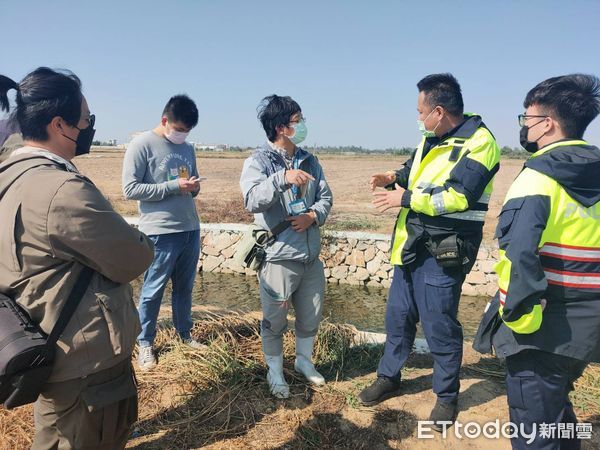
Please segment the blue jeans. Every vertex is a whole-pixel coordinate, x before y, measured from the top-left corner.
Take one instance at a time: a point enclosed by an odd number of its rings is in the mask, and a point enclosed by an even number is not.
[[[457,318],[458,308],[462,286],[465,276],[460,268],[447,269],[440,267],[432,256],[426,251],[420,251],[416,261],[406,266],[395,266],[392,284],[389,291],[385,322],[387,334],[384,352],[378,367],[377,374],[400,381],[402,369],[411,351],[415,338],[417,322],[421,321],[423,330],[434,361],[433,366],[433,390],[441,402],[454,402],[457,398],[460,386],[459,377],[463,347],[463,336],[462,327]]]
[[[197,265],[200,253],[200,230],[181,232],[148,236],[155,246],[155,256],[153,262],[144,275],[144,280],[139,303],[139,312],[142,331],[137,338],[140,346],[151,346],[156,336],[156,324],[165,287],[171,278],[172,284],[172,316],[174,327],[182,339],[189,339],[191,329],[193,324],[191,314],[192,292],[197,271]]]

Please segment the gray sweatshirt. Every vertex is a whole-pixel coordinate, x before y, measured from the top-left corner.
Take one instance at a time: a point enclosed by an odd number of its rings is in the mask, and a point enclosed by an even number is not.
[[[124,159],[122,177],[123,193],[126,199],[139,200],[140,221],[138,229],[148,235],[153,235],[198,230],[200,226],[194,200],[197,193],[182,193],[179,188],[178,177],[198,176],[193,146],[187,143],[175,144],[151,131],[146,131],[132,140],[128,146]]]

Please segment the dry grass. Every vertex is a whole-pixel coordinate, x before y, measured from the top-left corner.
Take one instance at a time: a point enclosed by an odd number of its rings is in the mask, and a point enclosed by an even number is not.
[[[249,322],[235,316],[225,319],[210,316],[195,327],[194,334],[197,339],[210,345],[209,351],[199,353],[177,343],[172,328],[160,328],[156,342],[161,365],[169,370],[139,373],[140,391],[140,422],[136,431],[142,436],[136,446],[145,441],[147,448],[188,448],[239,435],[256,421],[257,413],[253,405],[261,403],[261,398],[255,395],[253,385],[258,383],[262,368],[259,361],[260,349],[257,323]],[[161,445],[151,444],[158,437]]]
[[[225,317],[206,313],[196,321],[192,334],[197,340],[210,345],[206,352],[195,351],[177,341],[171,324],[167,321],[161,322],[155,342],[160,362],[159,369],[146,372],[137,372],[139,387],[139,421],[129,444],[130,448],[182,449],[199,447],[245,434],[273,411],[273,401],[265,385],[266,370],[262,359],[258,320],[244,318],[234,313]],[[338,378],[350,353],[353,332],[351,326],[324,324],[321,328],[315,350],[315,358],[329,378]],[[31,405],[10,411],[0,409],[0,449],[24,449],[30,447],[33,434],[32,409]],[[294,385],[302,382],[295,373],[289,369],[294,347],[293,332],[288,332],[285,337],[286,377]],[[327,404],[344,405],[344,395],[333,390],[320,392],[320,396],[328,398]],[[360,356],[359,360],[371,362],[372,358]],[[359,354],[369,355],[367,350]]]
[[[0,449],[5,450],[25,449],[30,448],[34,432],[33,423],[33,409],[31,404],[11,411],[0,408]]]
[[[140,422],[136,430],[140,437],[133,440],[130,445],[135,448],[194,448],[245,435],[259,424],[264,427],[271,420],[278,421],[277,417],[271,417],[273,400],[267,390],[265,382],[266,373],[261,350],[258,320],[249,320],[237,315],[223,316],[207,315],[195,326],[193,334],[199,341],[211,345],[207,352],[197,352],[177,343],[172,329],[166,321],[159,331],[156,343],[159,351],[160,364],[169,370],[140,373],[138,377],[140,384]],[[325,324],[321,328],[315,349],[315,361],[328,378],[339,379],[346,367],[346,360],[353,354],[350,350],[354,332],[350,326]],[[292,332],[287,332],[284,341],[284,353],[288,368],[294,356],[294,338]],[[321,390],[318,395],[327,399],[327,403],[344,404],[345,395],[334,390]],[[304,382],[292,371],[286,369],[286,378],[296,384]],[[372,362],[368,352],[358,352],[363,354],[359,360]]]
[[[582,376],[575,384],[575,388],[570,397],[578,413],[578,420],[599,423],[600,423],[600,364],[593,364],[588,367]]]
[[[376,411],[357,407],[355,395],[364,381],[354,382],[373,370],[381,354],[381,346],[352,347],[354,329],[350,326],[325,323],[321,326],[315,350],[315,359],[320,371],[326,376],[328,383],[324,388],[312,388],[291,369],[294,355],[294,332],[285,334],[284,346],[286,379],[291,382],[292,397],[285,401],[272,399],[265,383],[266,370],[261,352],[258,320],[231,314],[225,316],[206,313],[196,319],[193,336],[210,347],[207,351],[195,351],[178,343],[169,321],[161,321],[156,341],[159,357],[159,368],[148,372],[138,372],[140,404],[140,418],[127,448],[146,449],[184,449],[208,446],[215,448],[386,448],[389,441],[410,439],[416,425],[416,418],[409,410],[384,409]],[[30,446],[33,433],[31,410],[30,406],[11,411],[0,410],[0,447],[4,449],[24,449]],[[572,397],[579,419],[596,423],[600,422],[600,366],[594,365],[589,367],[579,381]],[[481,358],[474,364],[465,364],[463,377],[495,380],[494,385],[501,389],[504,376],[503,364],[492,358]],[[371,427],[357,427],[343,418],[354,414],[359,422],[368,416],[372,418]],[[427,368],[419,369],[419,363],[407,369],[407,380],[412,372],[430,372],[430,364],[426,363]],[[421,381],[424,391],[429,392],[429,382]]]

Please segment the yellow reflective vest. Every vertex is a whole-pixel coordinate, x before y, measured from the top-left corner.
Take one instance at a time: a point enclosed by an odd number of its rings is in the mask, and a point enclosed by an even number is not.
[[[523,348],[535,348],[584,360],[592,360],[600,357],[600,150],[581,140],[565,140],[548,145],[532,155],[508,192],[499,219],[496,235],[499,239],[500,259],[495,267],[498,277],[500,300],[499,313],[506,327],[515,335],[512,341],[505,339],[503,350],[504,356],[515,353]],[[542,299],[547,303],[542,311]]]
[[[424,138],[403,168],[396,172],[396,182],[406,190],[402,200],[402,207],[396,220],[391,253],[391,263],[395,265],[405,265],[415,260],[417,242],[421,239],[430,236],[456,234],[469,245],[470,267],[474,263],[481,237],[482,228],[492,189],[493,178],[499,167],[500,150],[493,136],[477,115],[466,115],[463,123],[441,138]]]

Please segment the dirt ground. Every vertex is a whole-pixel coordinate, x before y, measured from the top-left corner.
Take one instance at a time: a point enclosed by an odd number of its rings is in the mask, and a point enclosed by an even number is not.
[[[371,205],[371,193],[368,187],[368,181],[371,174],[400,167],[406,157],[360,155],[354,156],[330,155],[318,155],[334,195],[334,204],[327,226],[334,229],[390,233],[398,210],[391,210],[382,214],[377,212]],[[203,222],[251,222],[252,216],[244,210],[239,185],[239,179],[244,159],[249,155],[244,153],[216,153],[204,152],[198,154],[197,162],[200,174],[209,178],[202,183],[202,189],[197,201],[197,207]],[[119,212],[125,215],[137,215],[137,206],[135,201],[128,201],[123,198],[121,191],[121,177],[123,152],[103,152],[94,151],[88,156],[77,158],[75,162],[82,172],[92,179]],[[523,165],[523,160],[507,160],[501,160],[501,168],[495,179],[493,193],[484,231],[485,239],[490,240],[493,235],[497,217],[507,190]]]

